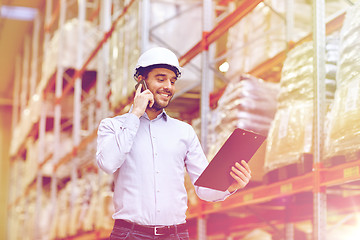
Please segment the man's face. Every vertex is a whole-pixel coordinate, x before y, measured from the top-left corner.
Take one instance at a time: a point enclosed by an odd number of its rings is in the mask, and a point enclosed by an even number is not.
[[[173,71],[166,68],[155,68],[149,72],[147,79],[145,80],[147,85],[148,89],[153,93],[155,102],[152,108],[155,108],[156,110],[160,110],[166,107],[167,107],[175,92],[175,85],[176,79],[177,81],[176,75]]]

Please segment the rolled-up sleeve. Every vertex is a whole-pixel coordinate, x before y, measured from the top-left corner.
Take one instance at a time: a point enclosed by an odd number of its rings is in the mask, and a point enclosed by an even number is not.
[[[107,118],[101,121],[98,129],[96,158],[98,166],[107,173],[110,174],[114,173],[117,169],[121,167],[126,158],[126,156],[130,151],[140,123],[140,121],[138,117],[131,113],[128,113],[123,116],[119,117],[111,118]]]

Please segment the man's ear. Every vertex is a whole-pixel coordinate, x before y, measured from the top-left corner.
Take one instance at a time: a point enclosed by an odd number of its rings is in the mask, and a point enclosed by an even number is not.
[[[145,79],[144,78],[142,75],[139,75],[137,79],[137,82],[139,82]]]

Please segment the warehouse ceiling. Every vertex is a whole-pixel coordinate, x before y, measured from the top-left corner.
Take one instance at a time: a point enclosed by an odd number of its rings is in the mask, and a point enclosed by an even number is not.
[[[21,20],[20,17],[25,17],[24,12],[18,16],[10,15],[14,13],[13,8],[5,12],[3,7],[24,7],[38,9],[44,6],[45,0],[1,0],[0,5],[2,10],[0,20],[0,74],[1,72],[0,81],[0,107],[9,106],[12,104],[13,89],[15,74],[15,67],[16,57],[22,54],[23,46],[24,36],[32,30],[32,20]]]
[[[33,18],[25,19],[20,19],[25,17],[24,13],[20,13],[20,16],[13,16],[16,11],[12,7],[23,7],[32,9],[38,11],[43,11],[45,4],[45,0],[34,0],[30,1],[26,0],[0,0],[1,13],[0,18],[0,70],[1,74],[0,81],[0,107],[11,107],[13,102],[14,84],[17,72],[21,75],[23,68],[21,60],[24,54],[24,43],[26,34],[31,36],[33,29]],[[172,102],[168,109],[171,112],[186,112],[191,114],[198,112],[199,100],[200,96],[199,91],[199,87],[198,87],[182,95]],[[21,65],[18,65],[21,71],[16,71],[16,59],[18,58]],[[184,117],[188,119],[192,117]]]
[[[14,84],[16,76],[16,62],[17,56],[20,60],[24,54],[24,43],[26,35],[31,35],[33,28],[33,18],[23,19],[22,18],[26,17],[23,12],[16,16],[14,15],[18,9],[13,8],[23,7],[38,11],[42,11],[45,5],[45,0],[34,0],[30,1],[26,0],[0,0],[0,6],[2,10],[0,16],[0,71],[1,75],[0,80],[0,107],[11,107],[13,100]],[[177,111],[183,112],[185,111],[189,112],[197,111],[197,108],[199,100],[199,89],[195,89],[195,93],[190,92],[179,98],[171,105],[169,110],[174,112]],[[195,109],[186,110],[183,108],[190,105],[195,105]],[[20,71],[23,71],[22,61],[20,61]]]

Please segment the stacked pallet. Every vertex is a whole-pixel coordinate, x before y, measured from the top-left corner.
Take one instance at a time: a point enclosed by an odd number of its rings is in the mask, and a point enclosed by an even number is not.
[[[313,42],[307,42],[291,50],[288,54],[283,66],[280,84],[280,92],[278,98],[278,108],[268,136],[265,164],[265,172],[269,172],[292,165],[303,165],[305,161],[312,161],[311,155],[312,151],[313,127],[313,111],[314,89],[313,64]],[[332,36],[327,38],[326,49],[326,76],[325,83],[326,89],[325,93],[326,97],[326,107],[328,112],[328,110],[334,98],[336,87],[336,75],[338,56],[339,41],[337,36]],[[298,169],[301,171],[309,171],[312,167],[311,162],[308,169]],[[292,175],[295,173],[288,173]]]
[[[343,160],[355,160],[359,158],[360,142],[360,54],[359,56],[360,48],[360,1],[347,11],[340,37],[341,44],[340,51],[340,56],[337,75],[337,88],[332,110],[329,114],[328,119],[328,123],[329,129],[325,144],[325,148],[326,158],[332,162],[336,162],[336,158]]]

